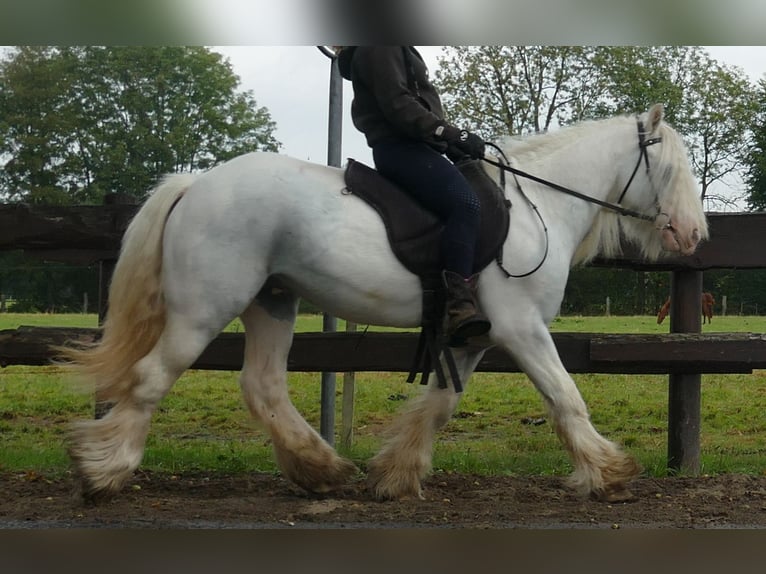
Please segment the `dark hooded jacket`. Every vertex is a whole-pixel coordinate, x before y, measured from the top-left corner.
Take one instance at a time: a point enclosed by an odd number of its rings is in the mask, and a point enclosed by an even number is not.
[[[365,135],[368,145],[372,147],[379,143],[396,139],[411,139],[425,142],[443,154],[448,146],[434,135],[438,125],[445,125],[444,115],[440,97],[428,77],[428,70],[421,56],[413,47],[391,46],[361,46],[356,47],[345,47],[340,53],[338,62],[341,75],[352,82],[354,94],[351,110],[352,120],[356,128]]]

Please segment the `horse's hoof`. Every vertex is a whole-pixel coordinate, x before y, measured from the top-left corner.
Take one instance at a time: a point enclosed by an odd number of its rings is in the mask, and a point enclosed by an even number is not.
[[[79,498],[82,504],[87,507],[93,507],[110,501],[116,498],[119,491],[111,489],[97,488],[90,484],[86,479],[79,477],[76,481],[75,498]]]
[[[344,458],[336,457],[332,464],[321,468],[309,466],[304,467],[288,466],[282,467],[286,478],[310,493],[324,495],[338,490],[345,486],[353,475],[357,473],[358,469],[354,463]]]
[[[421,488],[416,491],[395,492],[387,490],[368,484],[368,489],[371,493],[374,499],[380,502],[386,502],[391,501],[396,502],[421,501],[426,500],[426,498]]]
[[[635,502],[638,498],[629,490],[623,486],[613,486],[605,488],[602,492],[594,493],[594,497],[601,502],[612,503],[620,503]]]
[[[392,480],[390,476],[374,472],[368,474],[366,484],[368,489],[376,500],[381,501],[394,501],[425,500],[421,484],[419,480]]]

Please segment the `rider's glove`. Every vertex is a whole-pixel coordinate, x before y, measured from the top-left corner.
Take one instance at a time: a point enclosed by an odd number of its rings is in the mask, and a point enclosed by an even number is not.
[[[471,132],[457,128],[447,124],[437,127],[435,134],[438,138],[457,148],[474,159],[480,159],[484,157],[485,151],[485,142],[481,137]]]

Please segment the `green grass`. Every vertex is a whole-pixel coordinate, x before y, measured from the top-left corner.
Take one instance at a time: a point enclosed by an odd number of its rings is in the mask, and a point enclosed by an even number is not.
[[[523,374],[480,373],[473,377],[454,417],[437,437],[433,466],[441,470],[496,475],[567,474],[570,470],[569,460],[548,424],[530,425],[523,421],[545,416],[542,400]],[[188,371],[161,404],[152,422],[143,468],[170,472],[198,470],[227,472],[276,471],[267,434],[253,423],[240,398],[236,372]],[[93,416],[93,399],[74,390],[66,372],[57,367],[13,366],[0,370],[0,470],[62,473],[69,467],[63,442],[69,422]],[[757,371],[751,375],[703,375],[701,448],[703,472],[711,474],[730,472],[761,474],[766,468],[766,371]],[[652,475],[664,476],[667,445],[667,377],[663,375],[617,375],[583,374],[574,377],[592,413],[593,423],[603,435],[623,445]],[[355,394],[354,444],[346,454],[361,466],[380,447],[381,433],[405,402],[400,398],[420,392],[420,386],[407,384],[403,373],[360,373],[356,375]],[[561,317],[551,326],[555,331],[660,333],[668,331],[668,324],[657,325],[654,317]],[[296,407],[315,428],[319,428],[319,373],[289,373],[290,393]],[[0,314],[0,330],[21,325],[96,326],[95,315],[32,315]],[[766,317],[715,317],[712,325],[705,325],[702,330],[766,332]],[[321,330],[321,317],[301,316],[298,329],[304,331]],[[340,429],[342,376],[338,375],[336,422]],[[228,330],[242,330],[235,321]]]
[[[98,316],[94,314],[36,314],[14,313],[0,313],[0,330],[7,329],[14,329],[20,326],[80,327],[98,327]],[[296,331],[303,332],[322,331],[322,315],[300,315],[296,324]],[[230,332],[240,332],[244,330],[241,322],[238,318],[225,329]],[[345,329],[345,322],[338,320],[338,329]]]

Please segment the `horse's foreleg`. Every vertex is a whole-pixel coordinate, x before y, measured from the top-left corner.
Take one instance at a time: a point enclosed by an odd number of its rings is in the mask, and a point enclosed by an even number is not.
[[[455,392],[451,384],[445,389],[439,388],[436,376],[432,374],[425,392],[418,395],[399,417],[393,423],[381,450],[368,464],[368,485],[377,499],[385,499],[422,498],[421,480],[431,471],[432,449],[436,432],[449,421],[459,401],[460,395]],[[470,376],[483,355],[483,351],[470,352],[465,349],[455,350],[455,359],[464,388]]]
[[[287,358],[292,341],[294,324],[297,308],[297,301],[288,291],[268,286],[241,316],[246,330],[245,358],[240,380],[243,397],[251,413],[269,432],[278,464],[285,477],[308,491],[325,492],[335,489],[345,483],[357,470],[352,462],[339,456],[335,451],[305,420],[294,407],[288,395],[287,382]]]
[[[141,462],[152,415],[157,405],[184,371],[192,364],[214,336],[213,332],[196,330],[179,316],[169,316],[167,324],[155,347],[133,366],[133,382],[121,396],[113,397],[114,403],[108,413],[101,419],[81,421],[74,424],[70,435],[69,452],[83,484],[84,496],[97,497],[117,492],[130,477]]]
[[[586,405],[574,382],[563,366],[549,332],[542,323],[530,332],[507,331],[504,335],[498,321],[493,321],[493,338],[502,344],[528,376],[544,398],[556,433],[568,451],[573,461],[574,471],[570,478],[570,485],[582,494],[590,494],[607,501],[629,500],[632,496],[626,485],[641,472],[641,467],[633,458],[627,455],[614,443],[602,437],[592,425]]]

